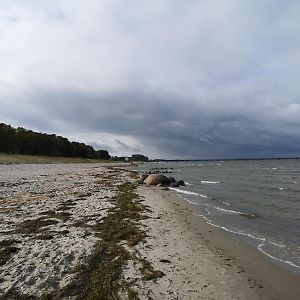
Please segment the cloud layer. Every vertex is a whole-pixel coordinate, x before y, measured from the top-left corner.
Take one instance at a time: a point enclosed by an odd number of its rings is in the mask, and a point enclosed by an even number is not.
[[[17,126],[23,126],[40,131],[55,132],[73,139],[93,144],[97,148],[106,148],[113,154],[128,155],[138,151],[153,157],[188,158],[218,158],[284,156],[300,156],[300,94],[298,86],[300,71],[300,5],[299,1],[259,0],[174,1],[142,1],[92,0],[85,4],[81,1],[68,0],[46,1],[0,1],[0,121]]]

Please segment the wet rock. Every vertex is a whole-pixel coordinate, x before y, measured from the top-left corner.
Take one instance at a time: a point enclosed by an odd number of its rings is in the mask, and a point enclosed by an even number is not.
[[[176,187],[185,186],[185,184],[183,180],[179,180],[179,181],[172,182],[170,185],[170,187]]]

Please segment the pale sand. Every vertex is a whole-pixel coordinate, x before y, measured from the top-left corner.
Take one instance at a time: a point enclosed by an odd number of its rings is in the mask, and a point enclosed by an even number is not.
[[[13,239],[20,242],[12,245],[20,249],[4,265],[0,266],[0,298],[11,289],[22,295],[39,297],[43,295],[63,288],[76,280],[75,266],[87,263],[94,250],[94,245],[102,241],[89,226],[108,216],[110,208],[114,206],[112,199],[117,191],[117,187],[127,181],[133,181],[128,172],[119,170],[119,174],[112,170],[97,165],[91,166],[36,166],[33,171],[28,172],[27,167],[21,166],[16,174],[2,172],[0,179],[0,242]],[[132,289],[136,291],[140,299],[296,299],[299,294],[299,279],[286,273],[272,265],[256,252],[225,237],[219,230],[207,225],[203,219],[193,214],[193,206],[185,202],[174,193],[157,187],[138,186],[138,192],[144,204],[148,205],[150,210],[146,214],[149,218],[139,221],[140,227],[145,229],[147,233],[146,239],[134,247],[129,247],[126,240],[121,245],[132,255],[123,273],[123,280],[131,284]],[[18,225],[27,220],[33,220],[45,216],[50,220],[54,220],[58,223],[41,227],[39,232],[31,233],[18,232]],[[155,270],[162,271],[166,276],[146,281],[141,272],[141,259],[151,262]],[[50,211],[67,212],[68,216],[52,215]],[[126,299],[126,293],[119,293],[121,299]],[[45,239],[39,239],[41,235],[45,235]],[[51,239],[47,239],[47,235],[52,235]],[[110,177],[113,172],[115,177]]]
[[[19,249],[6,264],[0,267],[0,298],[12,289],[22,295],[31,295],[37,297],[64,287],[73,281],[76,276],[73,269],[78,265],[86,262],[93,251],[94,244],[99,240],[89,228],[76,224],[81,221],[85,225],[92,225],[95,220],[100,220],[107,215],[107,211],[114,205],[109,201],[115,194],[116,187],[99,184],[99,180],[110,174],[111,170],[95,165],[89,167],[84,165],[74,166],[68,165],[50,166],[37,165],[29,173],[26,166],[17,166],[18,170],[17,175],[11,176],[14,166],[5,166],[5,168],[12,168],[12,172],[7,172],[8,177],[1,168],[0,197],[1,210],[0,215],[0,243],[6,241],[17,240],[12,246]],[[37,232],[26,232],[26,228],[20,231],[18,226],[24,222],[39,219],[52,220],[58,223],[39,228]],[[119,184],[124,181],[120,180],[114,184]],[[21,179],[18,174],[23,174]]]

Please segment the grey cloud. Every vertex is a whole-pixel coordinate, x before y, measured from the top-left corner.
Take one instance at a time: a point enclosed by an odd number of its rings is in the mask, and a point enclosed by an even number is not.
[[[300,5],[297,1],[242,1],[233,0],[211,1],[126,1],[91,1],[85,6],[81,1],[60,1],[40,2],[36,7],[36,1],[5,1],[0,4],[0,29],[2,33],[0,44],[0,90],[1,120],[14,125],[22,125],[36,130],[54,132],[101,147],[106,147],[114,154],[123,155],[141,151],[152,157],[157,156],[179,158],[220,158],[300,155],[300,95],[298,85],[300,66],[299,60],[300,46],[298,37],[300,33],[299,19]]]

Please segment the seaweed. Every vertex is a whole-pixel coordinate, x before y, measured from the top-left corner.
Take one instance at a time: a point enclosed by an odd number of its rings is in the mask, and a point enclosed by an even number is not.
[[[143,276],[143,279],[147,281],[152,280],[154,280],[162,277],[166,275],[161,271],[157,270],[154,270],[154,269],[151,263],[144,258],[139,261],[142,263],[142,268],[141,266],[140,270]]]
[[[12,256],[12,255],[16,253],[21,249],[13,245],[16,244],[20,243],[20,241],[14,240],[4,240],[0,242],[0,266],[2,266],[6,264]]]
[[[117,194],[109,200],[115,205],[108,209],[107,216],[96,219],[96,224],[91,225],[87,223],[85,219],[78,222],[72,226],[79,226],[93,232],[100,239],[95,245],[92,253],[87,262],[79,265],[75,268],[76,278],[73,282],[61,289],[42,295],[39,299],[60,299],[64,298],[81,299],[116,299],[125,298],[131,300],[139,299],[137,291],[133,289],[133,284],[139,279],[133,279],[129,280],[124,278],[123,271],[130,261],[132,261],[140,266],[141,280],[147,281],[151,280],[155,280],[165,275],[163,272],[154,269],[150,261],[138,256],[135,246],[144,241],[147,236],[146,228],[141,225],[140,221],[148,218],[147,213],[151,212],[150,208],[143,203],[136,191],[136,185],[129,182],[116,186],[116,175],[119,175],[119,170],[113,170],[110,174],[101,179],[101,184],[117,187]],[[67,210],[77,203],[71,201],[66,201],[59,206],[57,211],[49,211],[43,212],[41,217],[33,220],[27,220],[17,225],[17,229],[19,233],[29,234],[34,233],[38,234],[36,238],[41,239],[51,239],[56,232],[47,231],[47,233],[41,233],[42,227],[58,223],[58,219],[65,221],[71,216]],[[34,296],[19,295],[16,291],[11,290],[5,295],[10,299],[35,299]],[[81,200],[91,195],[88,193],[77,195]]]
[[[39,217],[41,218],[27,220],[22,222],[17,225],[17,229],[16,232],[24,234],[29,234],[36,233],[40,232],[41,228],[47,226],[57,224],[58,222],[57,220],[49,219],[43,218],[45,217]]]
[[[109,210],[109,214],[95,225],[89,226],[101,240],[95,245],[94,250],[88,263],[77,267],[77,275],[78,285],[73,285],[66,288],[64,292],[64,296],[68,296],[76,290],[75,293],[78,299],[120,299],[121,295],[126,295],[127,299],[138,300],[138,293],[132,288],[133,282],[126,281],[123,277],[123,270],[128,264],[130,259],[142,264],[140,269],[142,276],[142,280],[154,280],[163,276],[163,272],[154,269],[151,263],[144,258],[142,260],[132,253],[123,245],[127,245],[132,248],[145,239],[146,235],[146,230],[140,226],[139,221],[146,218],[145,212],[149,212],[149,208],[144,205],[135,191],[136,185],[127,182],[118,187],[118,194],[110,200],[116,205]]]

